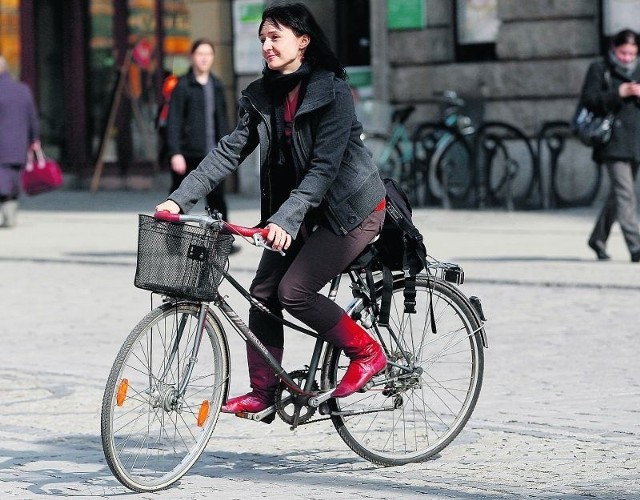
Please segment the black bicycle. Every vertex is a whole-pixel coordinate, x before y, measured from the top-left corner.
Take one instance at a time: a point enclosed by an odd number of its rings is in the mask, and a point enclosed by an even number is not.
[[[101,426],[102,445],[108,466],[121,483],[134,491],[147,492],[166,488],[183,476],[203,452],[211,438],[228,391],[231,366],[226,331],[217,313],[226,319],[239,335],[259,352],[280,380],[274,405],[259,413],[237,415],[257,421],[276,414],[292,428],[329,420],[345,443],[357,454],[375,464],[393,466],[426,460],[440,452],[459,434],[471,416],[481,391],[484,366],[483,348],[487,346],[482,309],[476,297],[467,298],[457,287],[464,279],[460,267],[430,259],[426,272],[414,277],[415,311],[405,308],[407,278],[402,272],[393,274],[389,324],[378,322],[384,282],[379,273],[370,274],[352,267],[332,280],[328,297],[336,300],[343,275],[349,277],[351,299],[344,309],[383,346],[389,365],[360,391],[346,398],[334,399],[331,395],[350,362],[339,349],[325,342],[314,332],[279,318],[286,326],[317,339],[307,364],[289,373],[273,358],[217,289],[225,279],[244,299],[261,307],[228,271],[228,257],[235,234],[265,249],[265,229],[236,226],[206,215],[171,215],[164,211],[153,216],[139,215],[138,261],[135,285],[161,295],[162,303],[150,311],[129,334],[116,357],[106,384],[102,405]]]

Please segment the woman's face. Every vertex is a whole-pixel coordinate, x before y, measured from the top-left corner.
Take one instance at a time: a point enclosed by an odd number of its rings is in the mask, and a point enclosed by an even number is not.
[[[620,45],[613,48],[613,52],[615,56],[620,62],[624,64],[628,64],[632,62],[637,58],[638,52],[638,46],[634,44],[628,43],[626,44]]]
[[[214,51],[212,46],[206,43],[202,43],[204,44],[199,45],[196,49],[191,55],[192,64],[196,72],[200,74],[210,72],[213,65],[214,59]]]
[[[260,41],[262,45],[262,55],[270,69],[285,74],[295,72],[301,65],[305,49],[310,41],[308,35],[297,36],[290,28],[283,26],[278,27],[270,21],[265,21],[260,32]]]

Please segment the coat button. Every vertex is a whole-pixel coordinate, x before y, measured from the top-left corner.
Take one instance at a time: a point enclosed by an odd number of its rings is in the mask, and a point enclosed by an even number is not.
[[[351,224],[355,223],[357,219],[357,217],[353,215],[351,215],[350,217],[349,215],[348,222]]]

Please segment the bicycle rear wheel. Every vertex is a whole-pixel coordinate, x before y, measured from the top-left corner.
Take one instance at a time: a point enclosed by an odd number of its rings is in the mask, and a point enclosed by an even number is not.
[[[227,391],[229,362],[227,345],[220,325],[211,313],[207,314],[202,341],[194,359],[193,347],[198,337],[198,323],[199,305],[195,303],[166,303],[147,314],[128,336],[118,354],[109,375],[102,402],[101,429],[103,449],[107,463],[114,475],[125,486],[137,492],[148,492],[166,488],[184,475],[203,452],[216,424],[223,399]],[[188,365],[192,359],[195,363],[186,387],[181,392],[181,385],[188,373]]]
[[[431,195],[438,199],[443,199],[446,193],[447,198],[459,204],[467,201],[475,184],[475,173],[471,149],[464,137],[448,133],[439,138],[435,152],[430,160],[428,178],[429,187]]]
[[[484,364],[481,325],[468,301],[455,287],[444,281],[419,275],[416,280],[416,314],[404,313],[404,280],[400,277],[394,284],[391,306],[390,329],[379,327],[387,352],[389,362],[384,374],[374,377],[374,387],[366,392],[328,401],[333,423],[340,436],[355,453],[376,464],[390,466],[423,461],[444,449],[461,431],[473,412],[481,389]],[[334,387],[344,374],[349,361],[339,349],[333,348],[328,354],[323,367],[322,382],[324,391]],[[435,321],[436,331],[432,331],[431,322]],[[393,330],[397,341],[390,335]]]

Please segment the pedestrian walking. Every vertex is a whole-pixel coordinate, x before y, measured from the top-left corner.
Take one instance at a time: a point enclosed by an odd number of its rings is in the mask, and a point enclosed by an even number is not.
[[[332,395],[336,398],[348,396],[361,388],[386,365],[386,357],[380,345],[372,338],[335,303],[319,292],[328,281],[347,267],[379,232],[384,220],[385,188],[377,168],[360,138],[362,127],[355,114],[353,98],[344,69],[331,49],[323,31],[305,5],[297,3],[272,6],[264,10],[258,32],[265,64],[262,77],[245,88],[239,103],[239,122],[235,130],[225,138],[157,209],[173,213],[186,212],[203,196],[240,165],[257,146],[260,150],[261,208],[262,224],[269,229],[267,240],[273,250],[286,250],[286,256],[265,249],[250,288],[251,295],[281,316],[283,309],[344,351],[352,362]],[[251,393],[229,399],[221,410],[228,413],[259,412],[273,405],[278,381],[273,371],[257,353],[247,348]],[[282,326],[259,307],[251,306],[248,325],[279,363],[283,358],[284,335]]]
[[[589,67],[582,90],[581,99],[588,109],[597,114],[603,115],[612,112],[614,116],[611,139],[605,144],[594,147],[593,156],[595,161],[606,166],[610,181],[610,191],[588,241],[589,247],[594,250],[599,260],[607,260],[611,257],[606,253],[606,243],[614,222],[619,223],[633,262],[640,262],[640,232],[637,213],[637,203],[635,191],[635,182],[640,162],[640,82],[640,67],[638,63],[638,34],[626,28],[612,37],[609,51],[605,59],[593,62]]]
[[[166,129],[166,143],[167,153],[170,163],[172,181],[170,191],[175,191],[187,174],[195,169],[205,156],[215,147],[219,140],[229,132],[225,94],[222,83],[211,71],[215,60],[215,48],[213,42],[204,37],[193,42],[190,53],[191,65],[187,73],[179,78],[177,83],[171,94]],[[219,211],[224,220],[228,220],[228,211],[225,195],[224,181],[213,188],[206,198],[209,209]]]
[[[9,72],[6,59],[0,54],[0,227],[13,227],[17,224],[18,203],[20,192],[20,174],[26,163],[28,150],[40,149],[39,132],[39,122],[36,107],[31,91],[27,85],[13,79]]]

